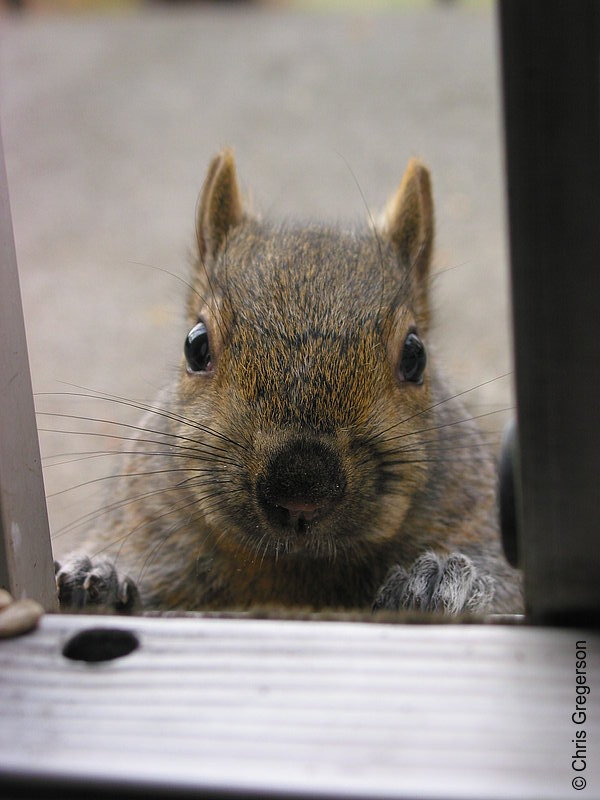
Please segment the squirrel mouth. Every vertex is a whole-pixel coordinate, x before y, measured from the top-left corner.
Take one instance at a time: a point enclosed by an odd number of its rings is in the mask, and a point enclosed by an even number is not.
[[[325,510],[327,503],[318,503],[299,500],[278,499],[273,503],[275,514],[277,515],[279,524],[286,528],[291,528],[298,533],[302,533],[306,531],[308,527],[322,516]]]

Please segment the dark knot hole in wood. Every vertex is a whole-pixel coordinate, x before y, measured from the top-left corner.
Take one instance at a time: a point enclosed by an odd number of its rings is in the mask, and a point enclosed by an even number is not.
[[[65,657],[73,660],[93,663],[114,660],[128,655],[137,649],[140,643],[137,637],[130,631],[106,628],[92,628],[80,632],[67,641],[62,652]]]

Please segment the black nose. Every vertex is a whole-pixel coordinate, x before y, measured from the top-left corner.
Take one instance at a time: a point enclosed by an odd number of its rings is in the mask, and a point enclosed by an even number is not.
[[[298,532],[304,531],[308,526],[317,522],[329,514],[346,491],[346,478],[339,457],[332,445],[316,440],[308,440],[298,437],[284,444],[271,458],[263,475],[257,480],[256,491],[258,502],[272,525],[284,528],[291,528]]]

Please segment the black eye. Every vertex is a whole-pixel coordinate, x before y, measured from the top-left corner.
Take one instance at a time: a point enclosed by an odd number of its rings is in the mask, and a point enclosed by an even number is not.
[[[201,373],[210,371],[212,367],[208,333],[207,329],[204,323],[199,321],[191,330],[187,336],[184,345],[184,352],[187,364],[187,369],[189,373]]]
[[[406,337],[398,370],[398,376],[400,380],[420,384],[423,380],[423,376],[427,360],[425,347],[416,333],[411,332]]]

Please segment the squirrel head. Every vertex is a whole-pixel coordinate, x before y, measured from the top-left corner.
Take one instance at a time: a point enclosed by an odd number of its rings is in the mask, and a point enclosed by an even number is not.
[[[429,327],[429,270],[433,240],[433,210],[429,172],[419,161],[411,160],[398,190],[391,198],[378,225],[347,231],[321,225],[287,225],[262,222],[248,212],[241,197],[232,150],[224,150],[212,160],[197,207],[196,227],[198,252],[188,304],[189,328],[179,384],[180,413],[193,427],[199,444],[189,461],[198,467],[197,496],[204,522],[219,538],[221,545],[260,558],[294,553],[313,558],[334,558],[342,549],[359,554],[395,536],[427,474],[427,460],[419,457],[431,403],[431,386],[423,339]]]

